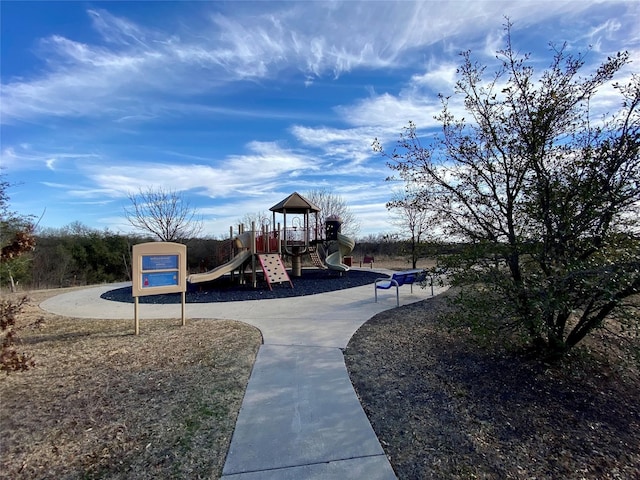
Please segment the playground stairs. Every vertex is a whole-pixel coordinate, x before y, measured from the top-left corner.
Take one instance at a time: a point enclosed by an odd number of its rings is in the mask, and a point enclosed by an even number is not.
[[[289,282],[289,283],[293,289],[293,285],[279,254],[275,253],[268,254],[258,254],[258,258],[264,273],[264,277],[268,285],[270,290],[272,290],[272,284],[276,283]]]
[[[327,269],[327,267],[320,257],[318,252],[316,248],[310,248],[309,251],[310,256],[313,263],[317,268],[326,269]]]

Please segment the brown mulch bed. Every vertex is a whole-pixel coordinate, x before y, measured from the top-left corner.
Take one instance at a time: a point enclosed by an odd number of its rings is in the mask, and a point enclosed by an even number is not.
[[[345,357],[353,384],[399,479],[551,479],[640,479],[640,377],[636,364],[620,362],[616,351],[599,349],[596,343],[579,350],[561,365],[547,365],[515,351],[480,344],[467,334],[450,333],[437,316],[446,308],[445,295],[378,314],[359,329],[349,343]]]
[[[0,376],[0,479],[54,478],[59,479],[108,478],[113,479],[172,478],[219,478],[224,462],[239,409],[261,339],[258,329],[238,322],[188,319],[186,327],[181,327],[179,319],[141,320],[141,336],[133,335],[133,320],[91,320],[61,317],[43,312],[36,305],[49,295],[62,292],[36,292],[21,321],[26,323],[43,316],[45,321],[41,328],[22,330],[20,348],[34,357],[36,364],[30,371]]]

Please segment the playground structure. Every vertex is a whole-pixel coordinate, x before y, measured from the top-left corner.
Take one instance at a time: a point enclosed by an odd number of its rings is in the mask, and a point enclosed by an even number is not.
[[[254,221],[249,231],[244,231],[243,225],[239,225],[237,233],[230,227],[230,242],[233,246],[227,262],[207,272],[192,274],[187,277],[187,282],[193,284],[212,281],[226,274],[234,274],[237,270],[240,275],[240,282],[245,282],[246,269],[250,269],[251,281],[254,289],[257,285],[257,274],[259,265],[270,290],[274,283],[288,282],[294,288],[283,261],[284,256],[291,258],[291,277],[298,277],[302,275],[302,256],[309,255],[314,266],[346,273],[350,268],[343,263],[343,258],[351,253],[355,244],[353,240],[339,232],[340,220],[330,216],[324,225],[320,225],[318,217],[320,209],[295,191],[279,203],[270,208],[273,213],[272,225],[264,224],[257,229]],[[321,244],[335,240],[338,246],[337,250],[322,259],[324,253]],[[278,214],[282,215],[282,223],[276,222]],[[324,231],[325,239],[321,238]]]

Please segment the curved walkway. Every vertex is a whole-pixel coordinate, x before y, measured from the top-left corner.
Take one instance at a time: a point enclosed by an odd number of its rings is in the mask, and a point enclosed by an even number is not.
[[[395,475],[361,406],[348,376],[342,352],[354,332],[371,317],[382,311],[396,307],[395,290],[381,291],[375,304],[372,285],[307,296],[278,299],[198,304],[186,304],[186,318],[230,319],[242,321],[261,329],[264,341],[259,350],[240,411],[223,471],[222,480],[277,480],[366,478],[373,480],[396,479]],[[131,318],[133,323],[133,305],[100,299],[102,293],[126,284],[115,284],[62,294],[42,302],[41,308],[56,314],[86,318]],[[139,318],[181,318],[181,305],[160,305],[140,304]],[[401,287],[400,300],[402,306],[430,297],[431,289]],[[444,289],[436,289],[436,295]]]

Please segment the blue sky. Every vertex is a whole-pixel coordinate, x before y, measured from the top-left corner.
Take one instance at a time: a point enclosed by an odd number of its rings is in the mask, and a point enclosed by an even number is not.
[[[92,228],[131,231],[122,215],[129,193],[150,187],[180,191],[204,219],[204,235],[222,237],[243,215],[265,211],[291,193],[323,188],[343,198],[360,224],[360,236],[396,231],[385,206],[399,186],[384,181],[391,173],[384,159],[372,152],[371,143],[376,136],[390,147],[410,119],[426,132],[437,127],[433,117],[439,110],[438,93],[451,94],[460,51],[469,49],[477,60],[491,65],[503,41],[505,15],[513,22],[512,39],[518,51],[531,53],[533,63],[543,68],[550,63],[549,42],[566,43],[571,52],[591,50],[587,58],[587,70],[618,50],[629,50],[635,62],[622,75],[640,71],[640,2],[561,1],[295,2],[19,2],[1,1],[1,166],[7,180],[15,184],[10,191],[12,208],[23,214],[42,215],[42,227],[59,227],[78,221]],[[601,108],[616,107],[615,99],[604,91]]]

